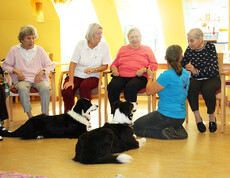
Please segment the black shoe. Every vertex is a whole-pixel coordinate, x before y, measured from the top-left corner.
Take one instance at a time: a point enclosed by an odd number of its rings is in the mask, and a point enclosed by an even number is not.
[[[215,132],[217,129],[216,119],[215,117],[215,122],[209,122],[209,131],[211,132]]]
[[[206,131],[206,128],[204,124],[202,123],[204,122],[198,122],[197,125],[198,130],[202,133]]]

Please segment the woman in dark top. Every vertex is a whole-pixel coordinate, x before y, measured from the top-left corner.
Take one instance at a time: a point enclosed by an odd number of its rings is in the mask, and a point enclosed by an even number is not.
[[[218,59],[216,49],[214,44],[207,42],[203,42],[203,32],[198,28],[194,28],[189,31],[187,35],[189,45],[186,50],[183,58],[181,62],[182,67],[191,72],[190,84],[188,94],[188,100],[191,108],[194,114],[196,121],[198,130],[202,133],[206,131],[206,129],[199,111],[199,92],[201,92],[207,107],[207,112],[209,115],[209,131],[214,133],[217,129],[215,114],[214,115],[216,104],[216,91],[220,89],[221,85],[219,73]]]

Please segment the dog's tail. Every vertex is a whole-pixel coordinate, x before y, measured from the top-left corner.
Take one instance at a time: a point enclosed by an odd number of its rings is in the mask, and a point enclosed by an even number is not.
[[[127,163],[132,161],[130,160],[134,159],[130,156],[126,154],[122,154],[118,155],[108,155],[101,157],[96,160],[96,164],[112,163]]]

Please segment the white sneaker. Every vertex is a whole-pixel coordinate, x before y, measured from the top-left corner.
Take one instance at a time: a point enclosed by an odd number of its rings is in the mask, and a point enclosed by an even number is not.
[[[0,141],[4,140],[3,139],[1,135],[0,137]]]

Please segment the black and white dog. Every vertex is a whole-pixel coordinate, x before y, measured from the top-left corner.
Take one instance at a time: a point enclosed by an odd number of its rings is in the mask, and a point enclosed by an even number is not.
[[[114,106],[115,111],[113,119],[115,123],[107,123],[102,127],[85,133],[80,136],[76,145],[76,154],[73,160],[79,162],[86,164],[91,164],[114,163],[126,163],[131,161],[132,157],[126,154],[114,155],[112,154],[116,153],[120,153],[131,149],[135,149],[141,147],[146,140],[145,138],[139,139],[137,140],[133,130],[130,126],[132,122],[133,113],[135,110],[136,103],[134,104],[128,101],[123,101],[125,102],[117,101]]]
[[[75,105],[72,110],[60,115],[48,116],[43,114],[41,115],[35,116],[26,121],[23,125],[13,132],[8,131],[4,127],[0,127],[0,135],[4,137],[20,137],[23,139],[30,139],[53,138],[77,138],[83,133],[87,131],[90,126],[90,113],[98,108],[98,106],[93,104],[87,99],[82,98],[77,101],[76,105]]]

